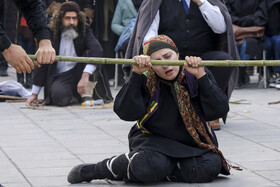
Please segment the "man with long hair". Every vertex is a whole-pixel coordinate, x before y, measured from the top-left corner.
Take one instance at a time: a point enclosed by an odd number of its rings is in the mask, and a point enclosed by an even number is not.
[[[46,65],[36,69],[35,68],[33,80],[32,95],[27,101],[27,105],[31,105],[38,100],[38,95],[42,86],[44,86],[44,93],[45,103],[61,106],[66,106],[72,103],[74,97],[80,102],[82,102],[82,96],[87,93],[87,89],[91,75],[99,69],[99,66],[94,64],[90,64],[71,62],[56,62],[51,65]],[[58,12],[54,16],[50,24],[52,31],[52,43],[58,55],[63,56],[72,56],[95,57],[101,57],[103,50],[100,44],[93,34],[89,26],[86,22],[86,16],[80,11],[80,7],[74,2],[70,1],[62,4]],[[112,101],[111,93],[109,92],[108,100]]]

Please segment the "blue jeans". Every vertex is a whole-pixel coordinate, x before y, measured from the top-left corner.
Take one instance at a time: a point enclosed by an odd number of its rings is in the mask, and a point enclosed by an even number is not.
[[[271,59],[280,60],[280,34],[276,35],[270,36],[265,36],[265,42],[267,47],[267,51],[268,59]],[[280,66],[276,66],[275,69],[276,72],[280,73]]]
[[[251,56],[247,54],[246,53],[246,44],[247,46],[246,41],[245,39],[244,42],[239,46],[237,48],[240,55],[240,59],[243,60],[250,60]]]

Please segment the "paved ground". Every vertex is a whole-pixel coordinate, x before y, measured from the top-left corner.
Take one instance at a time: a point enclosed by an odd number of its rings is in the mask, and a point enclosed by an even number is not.
[[[123,122],[113,113],[112,109],[85,109],[70,107],[44,107],[44,110],[36,110],[26,109],[24,103],[0,103],[0,184],[6,187],[45,186],[107,186],[108,182],[101,180],[87,184],[69,185],[66,179],[69,170],[76,164],[99,161],[106,157],[128,151],[127,135],[132,123]],[[273,89],[261,89],[252,84],[249,88],[234,91],[231,101],[237,101],[244,100],[239,104],[230,104],[231,111],[226,125],[222,125],[222,129],[217,134],[223,154],[232,164],[241,166],[243,171],[232,170],[232,175],[226,177],[221,175],[214,182],[207,184],[192,184],[170,183],[153,184],[149,186],[222,186],[233,186],[280,186],[280,104],[268,105],[268,102],[280,100],[280,91]],[[15,73],[12,68],[9,68],[10,77],[6,78],[0,77],[0,81],[15,79]],[[115,186],[139,186],[135,184],[127,184],[120,182],[111,182]],[[115,96],[117,91],[113,90]]]

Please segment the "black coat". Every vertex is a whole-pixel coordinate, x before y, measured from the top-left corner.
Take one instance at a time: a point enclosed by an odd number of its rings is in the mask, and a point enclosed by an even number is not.
[[[41,1],[37,0],[24,0],[26,1],[18,0],[13,0],[16,4],[19,9],[23,12],[24,16],[26,19],[30,29],[31,29],[38,42],[43,39],[50,39],[50,31],[48,27],[47,26],[47,20],[44,14],[44,13]],[[0,28],[0,49],[1,53],[2,51],[10,46],[11,42],[4,30],[4,29],[1,23]]]
[[[280,26],[279,22],[280,18],[280,0],[267,0],[268,17],[268,21],[266,26],[265,35],[269,36],[278,35],[280,32]]]
[[[232,19],[232,23],[236,25],[244,27],[253,26],[264,26],[267,22],[267,11],[266,0],[245,0],[247,1],[241,0],[225,0],[226,4],[227,7]]]
[[[247,1],[241,0],[226,0],[226,4],[227,6],[232,19],[233,24],[243,27],[256,26],[264,26],[267,24],[268,16],[266,1],[267,0],[245,0]],[[261,59],[262,57],[262,50],[264,47],[264,43],[262,39],[256,38],[247,38],[246,41],[246,49],[245,53],[251,56],[251,59]]]
[[[92,31],[89,26],[87,26],[85,36],[79,36],[75,39],[74,40],[74,45],[77,56],[82,57],[101,57],[102,55],[103,50],[100,44],[93,34]],[[52,63],[54,64],[48,65],[42,65],[41,68],[35,68],[33,75],[33,83],[34,85],[43,87],[44,85],[44,90],[45,94],[44,95],[46,104],[50,103],[49,91],[50,87],[54,80],[57,68],[57,62]],[[72,76],[78,76],[77,79],[79,80],[86,65],[85,63],[80,63],[75,66],[75,75]],[[52,44],[56,52],[56,55],[59,55],[60,41],[60,37],[58,40],[54,40]]]

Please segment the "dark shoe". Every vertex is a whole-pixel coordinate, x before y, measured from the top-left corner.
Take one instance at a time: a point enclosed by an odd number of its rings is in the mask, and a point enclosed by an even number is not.
[[[214,131],[215,129],[216,131],[221,129],[220,122],[219,124],[219,119],[216,119],[218,120],[210,121],[210,125]]]
[[[89,182],[94,179],[94,173],[96,164],[82,164],[74,167],[69,173],[67,178],[68,182],[72,184],[85,182]]]
[[[241,89],[242,87],[243,86],[239,83],[236,83],[235,88],[236,89]]]
[[[7,69],[2,69],[0,70],[0,74],[3,78],[4,77],[8,76]]]

